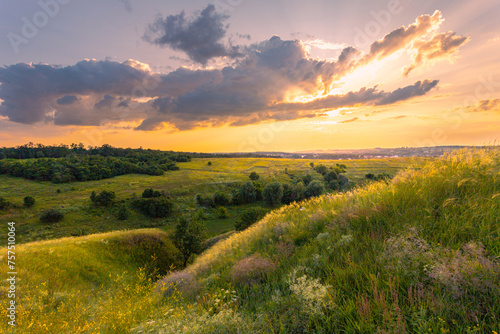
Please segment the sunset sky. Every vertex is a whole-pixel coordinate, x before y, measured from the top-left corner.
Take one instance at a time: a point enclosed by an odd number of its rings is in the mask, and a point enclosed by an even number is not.
[[[384,147],[493,144],[500,139],[500,4],[497,0],[334,0],[252,0],[182,1],[160,0],[29,0],[31,1],[0,1],[0,146],[16,146],[30,141],[43,144],[78,143],[94,146],[105,144],[122,147],[139,147],[198,152],[287,151]]]

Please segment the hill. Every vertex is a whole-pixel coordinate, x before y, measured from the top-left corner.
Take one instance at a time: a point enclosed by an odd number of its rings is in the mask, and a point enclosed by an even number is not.
[[[332,333],[497,333],[500,321],[500,151],[496,149],[482,150],[462,150],[430,162],[420,169],[406,169],[390,181],[373,182],[349,192],[328,195],[285,206],[268,214],[257,224],[218,243],[201,255],[183,271],[174,271],[153,285],[154,275],[176,259],[165,234],[157,230],[123,232],[26,244],[19,247],[21,278],[19,285],[20,325],[25,333],[57,332],[62,333]],[[159,245],[162,239],[166,251],[147,252],[138,257],[131,254],[145,248],[130,240],[138,240]],[[160,259],[162,264],[147,265],[149,259]],[[147,275],[141,267],[150,267]]]
[[[390,183],[378,182],[348,193],[322,197],[303,203],[290,205],[269,214],[256,225],[214,246],[183,272],[174,274],[159,283],[164,292],[166,303],[171,303],[172,310],[165,316],[139,326],[135,332],[182,333],[333,333],[337,332],[362,333],[496,333],[500,323],[500,270],[498,258],[500,254],[500,152],[496,150],[464,150],[430,163],[420,170],[408,170],[401,173]],[[182,308],[168,301],[182,299]]]

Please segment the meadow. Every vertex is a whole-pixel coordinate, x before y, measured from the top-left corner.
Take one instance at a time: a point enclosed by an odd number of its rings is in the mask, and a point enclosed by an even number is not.
[[[178,253],[168,237],[168,228],[140,229],[25,243],[19,246],[19,327],[23,333],[482,333],[497,334],[500,327],[500,152],[496,149],[475,149],[451,153],[441,159],[407,161],[397,160],[345,161],[350,178],[359,182],[359,186],[349,191],[330,194],[274,209],[256,224],[217,243],[200,255],[186,269],[180,269]],[[191,201],[185,205],[194,209],[193,194],[214,191],[227,182],[246,182],[251,171],[257,171],[265,181],[286,178],[285,167],[288,173],[310,171],[309,161],[296,161],[295,166],[285,160],[253,159],[211,160],[198,159],[180,165],[185,187],[170,188]],[[366,173],[388,172],[392,168],[396,176],[391,180],[361,184]],[[158,178],[172,179],[175,172]],[[2,298],[2,318],[7,311]],[[8,330],[4,321],[0,328]]]
[[[274,181],[288,182],[291,178],[285,173],[285,169],[292,174],[302,174],[309,173],[319,179],[320,175],[310,168],[310,160],[275,159],[257,158],[217,158],[203,159],[197,158],[190,162],[178,163],[180,170],[167,172],[161,176],[154,176],[131,174],[97,181],[77,182],[55,184],[50,182],[34,181],[0,174],[0,196],[21,207],[24,196],[33,196],[37,204],[32,208],[13,208],[0,214],[3,220],[16,222],[18,227],[18,242],[39,241],[71,236],[80,236],[119,230],[157,227],[167,231],[172,229],[178,216],[187,212],[193,212],[197,209],[194,199],[196,194],[211,194],[217,191],[228,192],[238,184],[249,181],[248,175],[252,172],[257,172],[260,176],[259,182],[265,184]],[[105,190],[116,192],[117,201],[131,198],[135,194],[139,196],[145,188],[153,188],[157,190],[164,190],[174,198],[175,212],[171,218],[149,218],[132,210],[128,219],[121,221],[116,218],[117,208],[94,208],[89,199],[92,190],[98,192]],[[358,183],[364,182],[366,173],[387,173],[392,175],[409,165],[420,166],[427,158],[395,158],[390,159],[356,160],[313,160],[316,165],[323,164],[330,166],[341,162],[348,166],[346,176],[352,181]],[[205,224],[210,237],[232,230],[235,222],[244,206],[240,207],[228,207],[228,219],[218,219],[211,210],[206,210],[206,219]],[[64,213],[65,219],[59,223],[47,224],[39,221],[40,213],[51,208],[57,208]],[[0,245],[5,245],[6,240],[0,240]]]

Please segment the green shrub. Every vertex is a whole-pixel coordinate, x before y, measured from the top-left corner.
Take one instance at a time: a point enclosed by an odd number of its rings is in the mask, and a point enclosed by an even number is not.
[[[118,220],[124,220],[128,219],[129,215],[129,211],[126,206],[125,204],[122,204],[119,209],[117,215]]]
[[[214,201],[214,198],[210,196],[204,196],[200,194],[197,194],[195,198],[195,201],[197,205],[204,207],[212,207],[212,208],[216,207],[216,205]]]
[[[93,191],[90,197],[90,198],[94,205],[99,206],[107,206],[111,205],[113,201],[116,196],[114,192],[112,191],[103,190],[99,195],[96,195],[95,191]]]
[[[325,190],[324,187],[323,183],[319,181],[312,181],[307,187],[307,188],[305,192],[305,196],[308,198],[319,196],[323,194]]]
[[[0,196],[0,210],[5,210],[9,208],[10,204],[4,197]]]
[[[253,182],[246,182],[248,183],[243,184],[240,189],[243,200],[246,203],[252,203],[256,201],[257,199],[257,190]]]
[[[141,198],[136,200],[132,203],[135,208],[145,215],[152,218],[160,218],[169,216],[172,213],[174,205],[172,201],[168,198],[161,196],[163,197]]]
[[[256,172],[252,172],[249,176],[249,178],[253,181],[255,181],[259,179],[260,177]]]
[[[143,198],[151,198],[163,196],[161,192],[156,190],[156,191],[151,188],[147,188],[149,189],[145,189],[142,195]]]
[[[228,196],[224,193],[218,192],[216,192],[213,197],[213,201],[216,207],[217,206],[225,206],[230,204],[230,200]]]
[[[267,204],[272,206],[273,205],[280,204],[282,200],[283,194],[283,186],[281,183],[277,182],[272,182],[274,183],[269,183],[264,189],[262,194],[264,202]]]
[[[253,224],[261,219],[265,214],[265,210],[259,207],[254,207],[248,209],[244,211],[240,219],[240,220],[235,223],[235,230],[240,231],[244,230]]]
[[[35,199],[34,198],[30,196],[26,196],[26,198],[25,196],[23,200],[24,202],[24,206],[28,208],[29,208],[33,207],[35,203]]]
[[[40,221],[45,222],[57,222],[61,221],[64,217],[64,214],[61,212],[55,209],[50,209],[46,211],[42,213],[42,214],[40,217]]]
[[[217,208],[216,214],[217,216],[217,218],[222,219],[228,218],[229,214],[227,208],[220,206],[222,207]]]

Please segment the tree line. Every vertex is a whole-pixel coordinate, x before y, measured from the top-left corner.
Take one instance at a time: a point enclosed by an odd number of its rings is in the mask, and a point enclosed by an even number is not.
[[[17,177],[22,177],[30,180],[49,181],[56,183],[62,183],[76,181],[84,181],[99,180],[132,173],[151,175],[162,175],[166,171],[179,169],[175,162],[186,162],[191,160],[191,156],[184,153],[154,150],[132,149],[115,148],[109,145],[104,145],[100,147],[94,147],[84,148],[82,143],[78,145],[44,146],[40,144],[36,145],[32,143],[14,148],[0,148],[0,174],[5,174]]]

